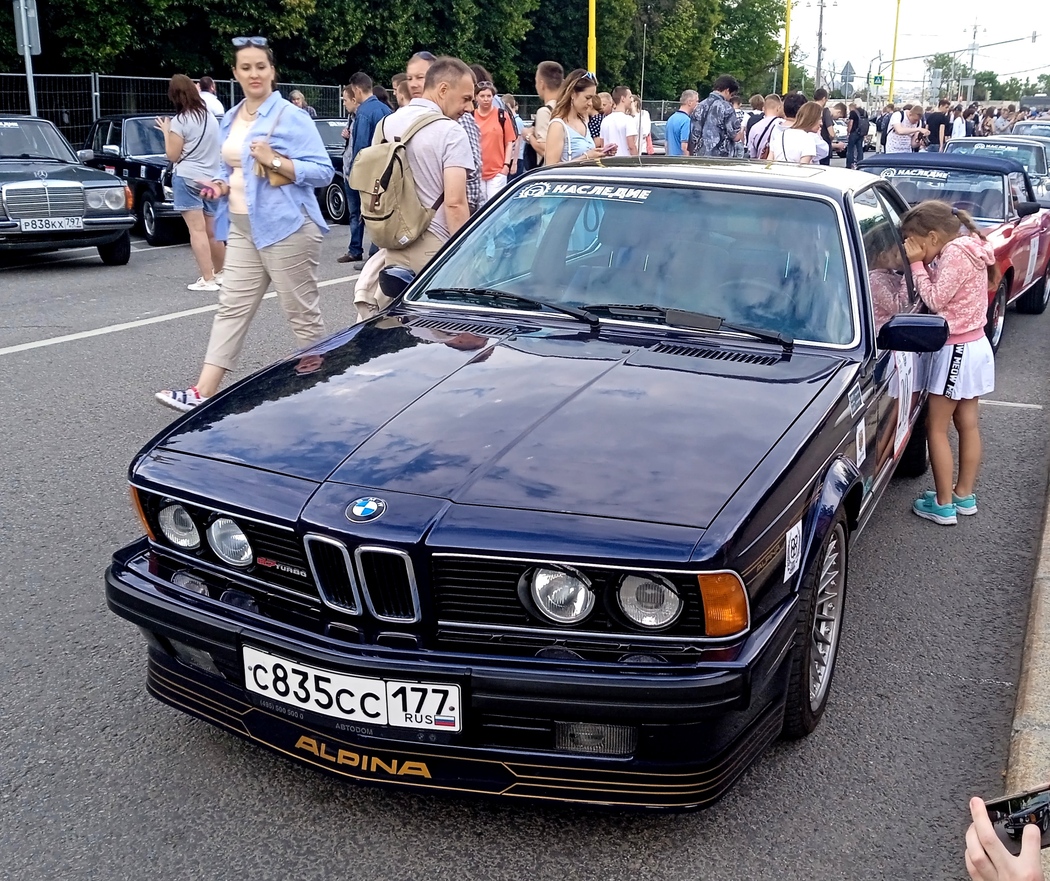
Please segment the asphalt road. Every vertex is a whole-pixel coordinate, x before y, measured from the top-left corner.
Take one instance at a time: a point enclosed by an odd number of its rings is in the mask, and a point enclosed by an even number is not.
[[[140,535],[127,499],[125,469],[136,451],[173,415],[152,401],[154,390],[195,379],[211,319],[210,311],[12,353],[12,346],[209,306],[215,296],[184,290],[196,275],[187,246],[154,250],[138,242],[129,267],[107,269],[88,251],[0,263],[0,440],[6,477],[0,484],[0,720],[0,878],[33,879],[424,879],[857,879],[959,879],[969,794],[1000,795],[1047,479],[1050,318],[1008,314],[995,399],[1021,406],[986,405],[981,412],[987,462],[980,482],[981,514],[950,530],[917,520],[907,508],[927,481],[894,481],[872,523],[852,549],[845,632],[830,707],[819,729],[804,742],[779,744],[765,754],[719,804],[701,813],[629,814],[407,794],[345,784],[294,765],[155,702],[145,693],[145,649],[139,633],[105,609],[102,577],[110,552]],[[294,339],[271,299],[252,326],[242,368],[247,372],[291,351]],[[323,314],[334,331],[352,318],[350,281],[323,289]],[[334,260],[345,246],[346,227],[339,227],[326,239],[322,274],[328,281],[350,274]]]

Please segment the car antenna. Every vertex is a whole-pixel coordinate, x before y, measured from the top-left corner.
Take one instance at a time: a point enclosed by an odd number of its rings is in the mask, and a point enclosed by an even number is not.
[[[642,164],[641,158],[643,154],[642,145],[642,123],[644,108],[645,66],[647,47],[647,30],[648,20],[651,14],[652,5],[646,5],[643,20],[643,47],[641,57],[641,68],[639,94],[638,98],[639,102],[638,122],[636,143],[638,151],[639,165]]]

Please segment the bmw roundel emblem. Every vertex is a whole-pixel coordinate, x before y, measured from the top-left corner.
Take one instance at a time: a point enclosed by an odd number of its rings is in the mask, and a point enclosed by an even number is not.
[[[378,518],[387,510],[387,504],[383,499],[372,497],[358,498],[348,506],[345,512],[346,517],[353,522],[367,522]]]

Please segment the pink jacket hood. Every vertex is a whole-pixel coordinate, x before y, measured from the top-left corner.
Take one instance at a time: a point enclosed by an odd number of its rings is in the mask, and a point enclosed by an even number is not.
[[[958,237],[950,243],[961,250],[973,263],[975,267],[984,268],[995,264],[994,251],[989,243],[975,235],[970,234]]]

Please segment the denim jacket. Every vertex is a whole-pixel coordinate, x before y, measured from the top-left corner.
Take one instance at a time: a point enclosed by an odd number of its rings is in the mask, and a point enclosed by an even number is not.
[[[244,140],[241,158],[249,216],[254,244],[260,249],[284,240],[303,226],[305,213],[323,232],[328,230],[314,192],[314,188],[328,186],[334,175],[334,168],[313,120],[304,112],[275,92],[262,105]],[[275,151],[290,158],[294,162],[295,178],[293,183],[279,187],[272,187],[266,179],[255,174],[250,149],[251,141],[266,137]],[[222,197],[216,205],[216,239],[226,240],[229,229],[228,197]],[[240,107],[240,102],[225,114],[220,125],[220,142],[224,143]],[[234,169],[222,160],[217,178],[227,183]],[[274,122],[283,107],[284,111],[275,128]]]

